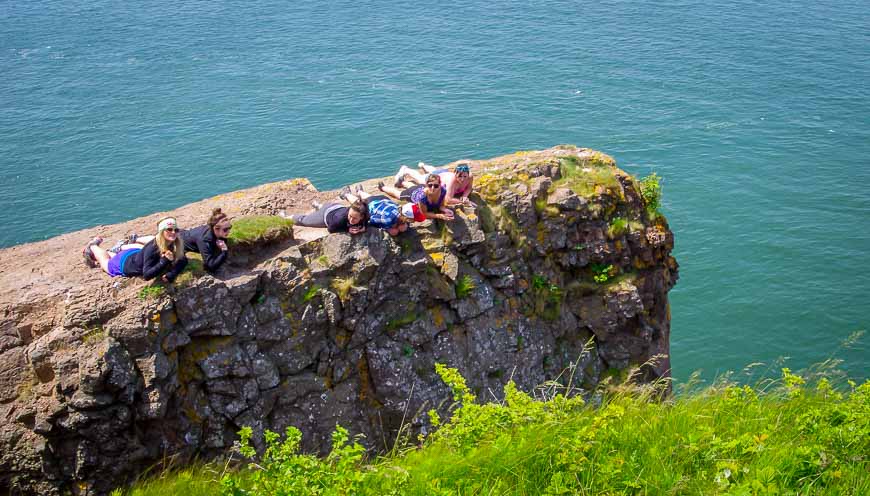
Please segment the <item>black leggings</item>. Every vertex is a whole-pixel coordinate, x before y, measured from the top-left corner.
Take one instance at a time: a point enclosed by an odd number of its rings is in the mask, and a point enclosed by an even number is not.
[[[313,212],[306,214],[297,214],[290,216],[296,225],[307,227],[326,228],[327,224],[325,219],[327,212],[342,207],[342,204],[337,202],[328,202],[319,209]]]

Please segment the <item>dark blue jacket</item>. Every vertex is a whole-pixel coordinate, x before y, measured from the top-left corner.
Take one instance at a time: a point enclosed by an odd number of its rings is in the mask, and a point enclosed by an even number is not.
[[[128,256],[124,263],[123,272],[125,276],[130,277],[140,276],[147,280],[153,279],[165,274],[169,282],[173,281],[184,269],[189,261],[185,257],[173,262],[163,257],[160,253],[155,241],[153,240],[148,243],[139,251]]]
[[[215,235],[213,229],[207,225],[181,231],[181,237],[184,243],[186,252],[197,252],[201,254],[205,270],[209,272],[214,272],[223,264],[227,256],[227,251],[221,250],[216,243],[218,239]]]

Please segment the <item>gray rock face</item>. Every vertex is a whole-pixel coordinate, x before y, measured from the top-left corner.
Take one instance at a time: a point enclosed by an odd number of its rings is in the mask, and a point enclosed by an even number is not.
[[[155,301],[132,298],[89,306],[86,288],[74,293],[65,314],[50,331],[36,334],[22,327],[21,309],[0,316],[0,329],[6,329],[0,350],[0,452],[0,492],[31,494],[104,494],[167,455],[215,457],[227,452],[241,426],[252,426],[258,444],[265,429],[281,432],[290,424],[303,430],[303,449],[323,453],[329,448],[330,434],[337,423],[363,435],[375,450],[379,440],[394,438],[403,418],[416,430],[429,428],[425,410],[446,404],[450,393],[434,372],[435,362],[458,368],[475,392],[499,397],[510,377],[525,391],[558,377],[567,366],[577,367],[573,382],[589,389],[610,371],[643,364],[642,381],[668,376],[669,315],[667,293],[677,280],[677,264],[670,255],[674,239],[662,217],[650,218],[630,177],[615,168],[610,158],[583,148],[561,147],[543,152],[511,156],[475,164],[477,207],[461,207],[452,223],[423,223],[395,238],[373,228],[360,235],[335,234],[284,249],[255,265],[217,279],[207,274]],[[565,158],[577,167],[607,167],[616,178],[610,186],[579,188],[566,179]],[[626,232],[616,232],[609,226],[616,217],[630,221]]]

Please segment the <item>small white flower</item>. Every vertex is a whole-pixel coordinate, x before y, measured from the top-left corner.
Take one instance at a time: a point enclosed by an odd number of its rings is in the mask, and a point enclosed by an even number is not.
[[[726,479],[732,478],[731,477],[732,473],[731,473],[730,469],[727,468],[723,470],[723,474]]]

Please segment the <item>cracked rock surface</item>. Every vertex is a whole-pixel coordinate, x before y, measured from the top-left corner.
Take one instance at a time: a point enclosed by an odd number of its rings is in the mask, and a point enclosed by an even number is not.
[[[166,456],[211,458],[227,453],[242,426],[251,426],[260,445],[264,428],[279,432],[292,425],[302,430],[304,450],[325,453],[336,423],[365,436],[364,441],[372,451],[389,447],[403,419],[415,432],[428,428],[426,410],[448,406],[450,394],[433,370],[436,362],[457,368],[480,397],[499,398],[509,377],[524,391],[556,378],[571,364],[577,365],[572,383],[588,389],[613,373],[640,365],[639,380],[649,381],[669,375],[669,292],[678,278],[672,235],[664,218],[646,211],[635,179],[616,168],[610,157],[586,148],[562,147],[471,162],[475,177],[475,206],[459,208],[454,222],[417,224],[413,230],[394,238],[375,228],[356,236],[298,229],[294,238],[234,254],[218,274],[199,276],[158,296],[140,297],[144,281],[115,279],[82,267],[80,247],[95,233],[116,237],[130,231],[145,232],[163,213],[115,226],[104,226],[0,251],[0,493],[41,494],[105,494]],[[293,180],[211,198],[173,211],[183,225],[197,225],[215,205],[234,215],[294,213],[313,199],[332,199],[333,193],[319,193],[306,180]],[[580,190],[568,175],[567,163],[576,170],[611,174],[608,184]],[[60,262],[46,265],[38,259],[49,255]]]

